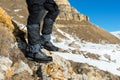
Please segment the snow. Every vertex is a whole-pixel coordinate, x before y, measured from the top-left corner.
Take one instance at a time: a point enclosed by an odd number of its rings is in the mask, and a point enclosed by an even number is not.
[[[79,55],[67,53],[60,53],[54,52],[55,54],[60,56],[68,60],[71,60],[75,62],[86,63],[90,65],[92,65],[96,67],[97,67],[102,70],[111,72],[111,73],[120,75],[120,71],[119,71],[116,69],[120,67],[120,65],[112,62],[111,63],[101,60],[94,60],[89,58],[85,58],[83,55]]]
[[[111,32],[111,34],[112,34],[118,38],[120,39],[120,31],[114,31],[116,32]]]
[[[85,42],[83,43],[79,41],[77,41],[71,36],[68,34],[58,29],[59,32],[67,37],[70,40],[64,40],[60,43],[53,43],[57,46],[61,48],[66,50],[71,49],[75,49],[67,45],[70,43],[74,41],[76,41],[76,43],[76,44],[80,46],[80,49],[78,50],[82,51],[89,52],[93,54],[99,55],[100,57],[100,59],[98,60],[90,58],[83,57],[85,56],[81,54],[76,54],[59,52],[52,52],[55,54],[68,60],[73,60],[71,61],[82,63],[86,63],[90,65],[94,66],[102,70],[107,71],[109,72],[120,76],[120,69],[119,71],[120,65],[120,45],[118,44],[98,44],[89,42]]]
[[[19,27],[19,28],[23,30],[27,30],[27,27],[23,24],[22,24],[15,20],[13,20]]]
[[[23,9],[15,9],[14,12],[18,12],[22,10]]]

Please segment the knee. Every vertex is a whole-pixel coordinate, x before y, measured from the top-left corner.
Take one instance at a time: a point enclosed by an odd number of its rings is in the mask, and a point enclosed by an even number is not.
[[[57,5],[55,5],[54,10],[55,12],[54,13],[58,15],[60,11]]]
[[[54,17],[57,17],[59,15],[60,11],[58,8],[56,9],[54,9],[54,11],[52,13]]]

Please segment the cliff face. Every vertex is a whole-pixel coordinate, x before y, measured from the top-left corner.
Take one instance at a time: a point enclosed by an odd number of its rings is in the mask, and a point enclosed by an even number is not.
[[[59,7],[60,11],[60,13],[57,20],[61,20],[65,21],[63,20],[67,21],[71,20],[80,22],[83,21],[89,21],[88,17],[84,15],[79,13],[75,8],[71,7],[71,6],[68,1],[69,0],[63,0],[65,1],[61,0],[55,0]]]
[[[55,26],[70,34],[75,37],[82,39],[80,40],[90,41],[88,42],[103,43],[120,43],[120,40],[116,37],[112,35],[108,32],[98,26],[97,26],[93,24],[89,21],[89,17],[84,15],[80,13],[74,8],[69,4],[68,0],[64,0],[65,3],[64,4],[62,0],[56,0],[56,1],[59,6],[61,12],[60,13],[56,21],[56,25]]]

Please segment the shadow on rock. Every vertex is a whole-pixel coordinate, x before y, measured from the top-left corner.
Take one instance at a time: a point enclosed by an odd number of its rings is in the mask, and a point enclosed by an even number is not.
[[[26,34],[24,31],[20,30],[18,25],[13,21],[12,20],[14,27],[15,25],[15,28],[13,32],[14,35],[16,39],[18,46],[18,48],[25,54],[23,55],[27,54],[27,47]]]

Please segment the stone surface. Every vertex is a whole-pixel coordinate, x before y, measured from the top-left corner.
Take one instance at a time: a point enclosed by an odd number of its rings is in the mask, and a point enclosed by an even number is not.
[[[14,74],[18,74],[23,72],[27,72],[31,75],[33,75],[33,73],[29,66],[27,66],[29,65],[23,62],[24,61],[20,61],[16,63],[15,62],[14,66],[13,66],[15,70],[14,69]]]
[[[0,80],[4,79],[3,80],[5,79],[5,76],[4,76],[6,73],[10,68],[12,64],[12,61],[7,57],[1,57],[0,55]]]

